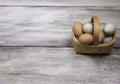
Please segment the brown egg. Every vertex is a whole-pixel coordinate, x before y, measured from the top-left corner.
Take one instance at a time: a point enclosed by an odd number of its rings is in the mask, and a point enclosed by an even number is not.
[[[100,30],[99,35],[99,41],[100,43],[104,41],[102,40],[104,40],[105,36],[102,30]]]
[[[93,43],[93,36],[90,34],[85,33],[87,34],[83,34],[79,37],[79,41],[84,44],[87,44],[88,45]]]
[[[73,29],[75,36],[79,37],[82,33],[82,24],[79,22],[75,22],[73,26]]]

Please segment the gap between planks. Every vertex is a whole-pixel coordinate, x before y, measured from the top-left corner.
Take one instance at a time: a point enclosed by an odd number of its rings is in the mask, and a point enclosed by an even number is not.
[[[32,8],[41,8],[39,7],[43,8],[41,7],[50,8],[77,8],[82,9],[95,10],[110,10],[115,11],[120,10],[120,6],[46,6],[42,5],[44,6],[40,6],[32,5],[34,6],[30,5],[31,6],[27,5],[0,5],[0,7],[7,7],[5,8],[10,7],[19,7],[23,8],[21,7]]]

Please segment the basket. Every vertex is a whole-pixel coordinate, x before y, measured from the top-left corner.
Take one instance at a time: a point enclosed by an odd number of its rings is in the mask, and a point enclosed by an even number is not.
[[[78,39],[76,37],[73,31],[73,28],[72,31],[72,35],[73,45],[76,53],[87,54],[110,54],[112,51],[112,49],[116,39],[116,32],[113,36],[113,37],[112,41],[111,41],[107,43],[99,43],[99,32],[100,28],[99,30],[99,18],[97,16],[93,16],[91,19],[91,23],[93,24],[93,35],[94,43],[91,45],[87,45],[80,43]],[[100,23],[101,24],[107,24],[105,23]],[[87,23],[86,21],[85,23]],[[82,24],[84,24],[83,22]]]

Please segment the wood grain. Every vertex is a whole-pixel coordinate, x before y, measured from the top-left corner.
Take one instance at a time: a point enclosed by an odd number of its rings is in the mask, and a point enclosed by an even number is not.
[[[5,7],[5,5],[12,6],[10,5],[15,6],[120,6],[120,1],[118,0],[101,0],[103,1],[99,0],[3,0],[5,1],[1,0],[0,1],[0,5],[4,5]]]
[[[0,0],[0,84],[119,84],[120,82],[120,25],[120,0]],[[98,15],[102,22],[112,23],[116,25],[117,31],[117,40],[114,46],[112,54],[108,55],[88,55],[76,54],[72,46],[72,26],[75,21],[85,21],[89,20],[94,15]]]
[[[39,84],[37,83],[44,84],[68,84],[72,84],[76,83],[83,84],[89,83],[87,84],[102,84],[100,83],[109,84],[118,84],[120,81],[120,58],[119,53],[120,55],[120,49],[113,49],[113,53],[109,55],[93,55],[95,56],[89,55],[83,55],[75,54],[73,48],[55,48],[45,47],[47,48],[41,47],[0,47],[0,54],[1,52],[0,59],[0,82],[2,82],[2,84],[21,84],[19,83],[25,84],[29,84],[27,83],[34,84]]]
[[[116,47],[120,47],[119,41],[120,37],[119,31],[120,26],[119,21],[120,23],[120,18],[119,20],[120,14],[120,7],[113,7],[113,9],[109,8],[97,7],[84,7],[86,8],[80,7],[0,7],[0,46],[62,46],[60,47],[64,46],[68,47],[72,46],[72,41],[71,37],[72,25],[75,21],[90,21],[90,19],[92,15],[98,15],[102,22],[112,23],[115,24],[118,29],[117,34],[118,37],[115,45]]]

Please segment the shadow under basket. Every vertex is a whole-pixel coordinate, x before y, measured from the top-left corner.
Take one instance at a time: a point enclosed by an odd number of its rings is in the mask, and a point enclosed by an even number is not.
[[[113,39],[109,42],[105,43],[99,43],[99,20],[97,16],[93,16],[91,22],[93,23],[93,27],[94,31],[93,29],[93,35],[94,41],[93,45],[87,45],[80,43],[78,39],[75,35],[73,29],[72,30],[72,35],[73,45],[76,53],[85,54],[110,54],[112,51],[113,46],[116,40],[116,34],[113,35]],[[105,24],[104,22],[103,24]]]

